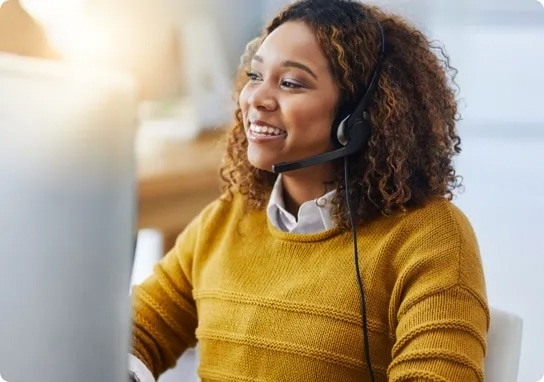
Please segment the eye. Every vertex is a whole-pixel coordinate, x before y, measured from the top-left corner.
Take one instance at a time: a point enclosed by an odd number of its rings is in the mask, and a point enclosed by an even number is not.
[[[305,87],[302,85],[291,81],[285,80],[283,82],[282,80],[281,86],[290,89],[299,89]]]
[[[258,74],[255,73],[250,71],[248,72],[246,72],[246,74],[249,80],[251,81],[255,81],[259,80],[259,78]]]

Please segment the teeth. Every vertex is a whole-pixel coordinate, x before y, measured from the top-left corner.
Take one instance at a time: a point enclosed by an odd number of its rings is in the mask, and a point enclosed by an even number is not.
[[[268,126],[257,126],[252,124],[251,123],[250,128],[254,133],[266,135],[280,135],[284,132],[283,131],[277,128],[272,127]]]

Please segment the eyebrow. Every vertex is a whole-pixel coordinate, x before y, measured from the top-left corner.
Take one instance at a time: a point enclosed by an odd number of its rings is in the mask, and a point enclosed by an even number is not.
[[[307,66],[299,62],[290,60],[284,60],[286,61],[282,61],[281,66],[286,67],[294,67],[302,70],[307,72],[308,73],[317,80],[317,77],[315,73]],[[263,63],[264,61],[262,57],[258,55],[254,55],[253,60]]]

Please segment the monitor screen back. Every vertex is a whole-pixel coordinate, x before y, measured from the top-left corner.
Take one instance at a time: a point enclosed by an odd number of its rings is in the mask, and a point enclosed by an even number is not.
[[[136,101],[132,84],[122,77],[65,64],[0,54],[0,374],[7,382],[67,382],[126,381],[130,320],[128,291],[134,245],[136,207],[135,196],[134,135],[136,131]]]

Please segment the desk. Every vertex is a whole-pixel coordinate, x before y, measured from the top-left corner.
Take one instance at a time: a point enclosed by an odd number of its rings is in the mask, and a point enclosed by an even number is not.
[[[222,159],[224,148],[224,130],[220,129],[216,131],[204,133],[194,140],[155,139],[151,142],[145,142],[145,150],[138,150],[137,161],[138,185],[139,189],[138,208],[138,228],[155,228],[160,230],[164,237],[164,247],[166,252],[172,247],[176,238],[193,217],[197,215],[203,207],[219,196],[219,167]]]

